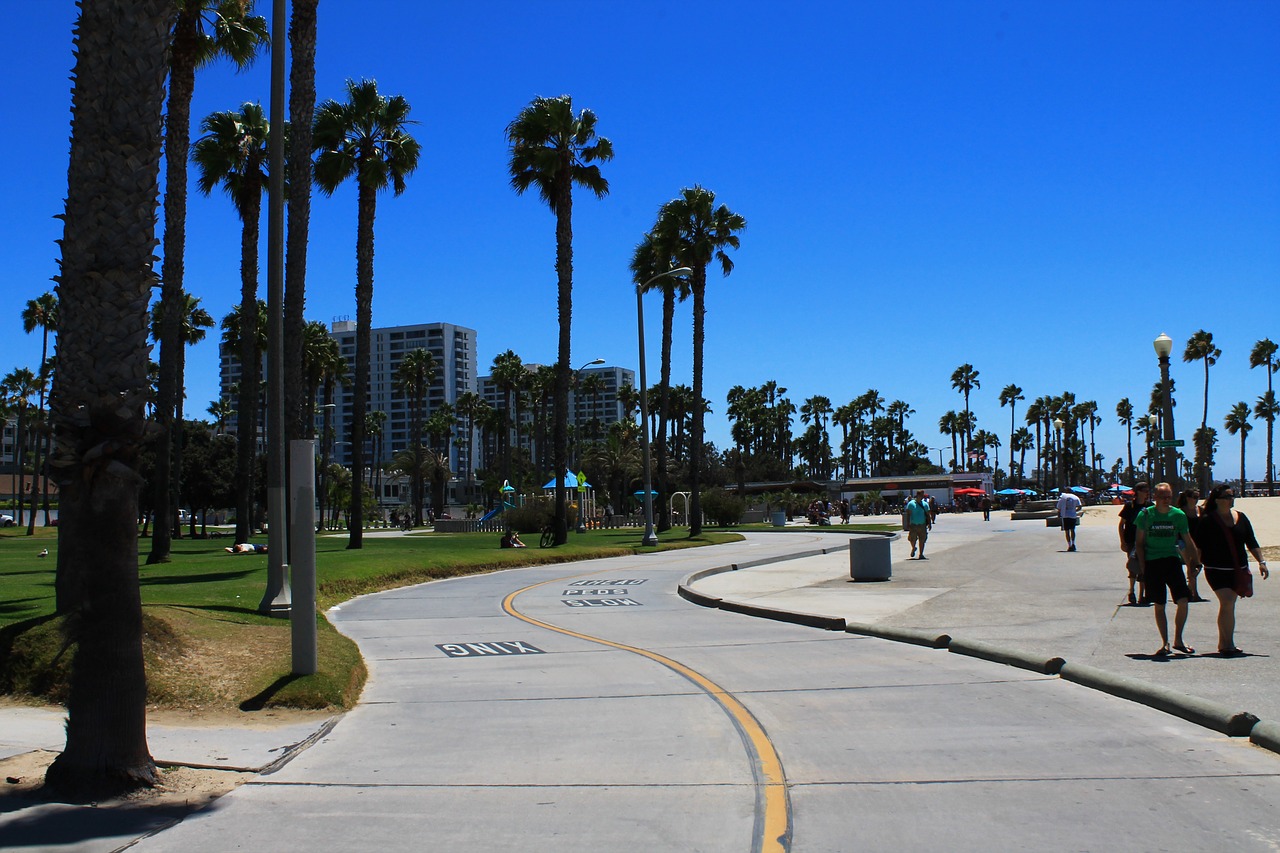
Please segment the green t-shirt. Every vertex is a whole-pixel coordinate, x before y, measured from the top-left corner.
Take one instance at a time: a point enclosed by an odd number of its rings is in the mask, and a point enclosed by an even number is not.
[[[1172,506],[1167,513],[1161,514],[1154,505],[1141,510],[1135,521],[1135,527],[1146,532],[1145,558],[1149,560],[1180,556],[1175,544],[1180,536],[1185,537],[1189,531],[1188,519],[1183,511]]]

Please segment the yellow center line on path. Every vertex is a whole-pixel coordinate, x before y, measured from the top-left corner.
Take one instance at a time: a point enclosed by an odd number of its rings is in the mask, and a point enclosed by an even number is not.
[[[679,662],[652,651],[585,634],[542,621],[517,610],[513,602],[519,595],[546,585],[562,583],[569,579],[586,575],[572,575],[531,585],[508,594],[501,605],[506,613],[527,623],[558,633],[642,656],[670,669],[695,684],[723,709],[737,727],[752,756],[757,792],[757,822],[753,850],[762,853],[780,853],[790,850],[791,824],[789,796],[781,760],[763,727],[743,704],[731,693],[700,673]]]

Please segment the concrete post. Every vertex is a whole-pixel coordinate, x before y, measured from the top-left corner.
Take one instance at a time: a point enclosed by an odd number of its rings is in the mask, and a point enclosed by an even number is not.
[[[290,457],[290,552],[292,560],[292,585],[291,634],[293,675],[307,675],[315,673],[318,667],[316,612],[315,503],[315,443],[311,440],[294,440],[289,443]]]

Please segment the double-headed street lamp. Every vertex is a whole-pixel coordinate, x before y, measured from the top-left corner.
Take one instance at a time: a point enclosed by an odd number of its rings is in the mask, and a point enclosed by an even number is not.
[[[1053,422],[1056,428],[1057,446],[1057,451],[1055,456],[1056,478],[1060,493],[1065,490],[1064,478],[1063,449],[1063,431],[1065,423],[1061,416],[1056,416]]]
[[[643,284],[636,286],[639,351],[639,373],[642,447],[643,451],[643,477],[645,529],[641,544],[648,546],[656,546],[658,542],[653,523],[653,501],[647,397],[647,384],[645,360],[645,343],[642,296],[651,284],[663,278],[688,275],[693,271],[688,267],[679,267],[656,275]]]
[[[1166,334],[1162,333],[1152,342],[1158,357],[1161,375],[1163,419],[1163,438],[1160,444],[1163,450],[1163,479],[1171,484],[1177,492],[1180,480],[1177,468],[1177,456],[1172,407],[1172,400],[1170,382],[1170,356],[1174,341]]]

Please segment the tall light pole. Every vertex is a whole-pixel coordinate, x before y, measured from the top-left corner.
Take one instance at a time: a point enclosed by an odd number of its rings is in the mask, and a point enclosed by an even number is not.
[[[647,397],[647,385],[642,295],[650,285],[662,278],[687,275],[692,272],[691,268],[680,267],[656,275],[643,284],[636,287],[639,352],[639,371],[640,397],[643,477],[645,529],[641,544],[648,546],[656,546],[658,542],[653,523],[653,501]]]
[[[586,367],[604,364],[606,359],[596,358],[579,367],[574,374],[575,402],[574,409],[574,434],[573,447],[574,467],[581,469],[581,462],[578,456],[580,425],[580,419],[578,415],[581,407],[578,398],[581,378],[580,374]],[[584,511],[582,496],[585,492],[579,491],[576,533],[585,533],[585,526]]]
[[[1161,375],[1163,418],[1163,438],[1160,444],[1163,450],[1164,470],[1163,479],[1172,485],[1176,493],[1179,488],[1180,480],[1177,468],[1177,457],[1175,433],[1173,419],[1170,379],[1170,356],[1174,341],[1166,334],[1162,333],[1152,343],[1158,357]]]
[[[1062,432],[1065,424],[1061,416],[1057,416],[1053,422],[1056,428],[1056,445],[1055,464],[1056,474],[1055,479],[1058,485],[1060,493],[1064,491],[1063,472],[1063,451]]]

